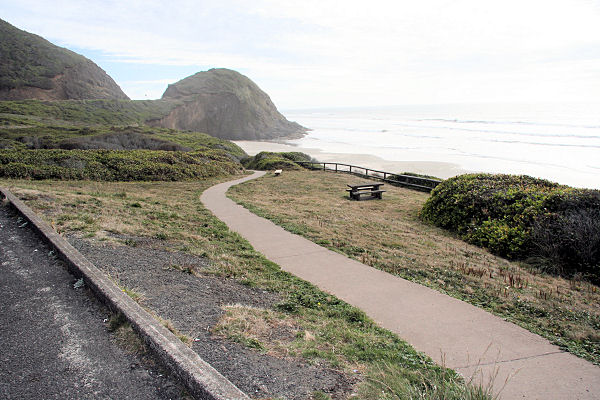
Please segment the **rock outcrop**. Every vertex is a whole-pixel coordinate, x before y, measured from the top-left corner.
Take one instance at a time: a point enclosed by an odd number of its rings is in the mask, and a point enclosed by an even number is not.
[[[39,36],[21,30],[0,19],[0,100],[13,100],[36,99],[42,100],[97,99],[129,99],[109,75],[103,70],[90,60],[67,49],[56,46]]]
[[[212,70],[197,73],[169,86],[161,98],[165,100],[177,100],[182,103],[174,108],[167,116],[147,122],[152,125],[175,129],[199,131],[220,138],[234,140],[266,140],[282,137],[299,136],[305,133],[307,129],[296,123],[288,121],[276,108],[269,96],[247,77],[235,71],[224,69],[210,69]]]

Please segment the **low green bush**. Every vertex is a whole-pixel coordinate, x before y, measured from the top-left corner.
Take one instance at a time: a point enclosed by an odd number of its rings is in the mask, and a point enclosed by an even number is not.
[[[96,149],[119,150],[140,150],[199,151],[216,156],[225,156],[236,163],[247,155],[241,148],[232,142],[202,133],[144,126],[114,126],[102,125],[86,126],[70,125],[65,122],[46,123],[19,116],[0,114],[0,125],[5,125],[0,131],[0,149],[52,149],[81,150]]]
[[[52,101],[31,100],[5,101],[0,102],[0,114],[8,114],[35,117],[39,119],[49,119],[82,123],[89,125],[97,124],[104,125],[119,125],[142,124],[151,119],[158,119],[167,115],[179,103],[175,101],[155,100],[138,100],[134,101],[124,100],[93,99],[95,100],[74,100]]]
[[[0,177],[23,179],[56,179],[60,180],[81,179],[111,181],[173,181],[205,178],[236,173],[240,171],[240,165],[224,155],[199,151],[187,152],[169,151],[131,150],[124,151],[110,150],[67,150],[51,149],[49,150],[0,150]]]
[[[393,181],[402,182],[419,185],[430,188],[434,188],[438,185],[441,180],[437,177],[408,172],[405,172],[401,174],[388,175],[388,179]]]
[[[456,232],[467,241],[488,248],[496,254],[514,259],[527,259],[548,270],[566,275],[582,274],[595,281],[600,281],[600,191],[573,188],[548,181],[527,176],[480,174],[466,174],[446,180],[435,188],[421,211],[422,218],[439,226]]]
[[[296,162],[311,161],[311,157],[305,153],[299,152],[281,152],[277,153],[273,152],[260,152],[254,156],[243,159],[242,162],[245,168],[259,170],[274,170],[278,169],[291,170],[296,170],[301,169],[301,166]]]

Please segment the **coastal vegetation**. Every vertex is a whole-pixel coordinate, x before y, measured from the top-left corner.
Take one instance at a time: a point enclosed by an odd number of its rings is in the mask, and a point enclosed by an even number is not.
[[[65,99],[105,98],[124,99],[128,98],[114,81],[103,70],[90,60],[79,54],[51,43],[39,36],[23,31],[0,19],[0,87],[0,99],[39,98],[60,100]]]
[[[0,115],[7,115],[20,116],[21,120],[31,123],[39,121],[52,123],[58,121],[66,121],[73,125],[85,126],[102,125],[142,125],[148,120],[165,116],[179,103],[175,100],[168,101],[138,100],[94,99],[92,100],[76,100],[54,101],[30,100],[6,101],[0,102]]]
[[[38,36],[26,34],[14,35],[15,32],[23,32],[0,20],[0,52],[3,56],[0,61],[0,89],[10,89],[30,85],[45,89],[51,89],[53,85],[52,78],[58,75],[67,67],[83,61],[83,57],[66,49],[55,46]]]
[[[422,186],[427,189],[424,191],[429,191],[437,186],[441,180],[439,178],[429,175],[419,174],[408,172],[403,172],[402,174],[394,175],[390,175],[386,178],[391,181],[404,182],[410,184],[414,184]],[[417,178],[425,178],[424,180]]]
[[[427,286],[487,310],[544,337],[565,350],[600,365],[600,289],[579,275],[568,278],[546,273],[527,263],[511,261],[493,254],[483,248],[466,243],[452,233],[421,220],[421,211],[430,197],[428,194],[388,185],[382,201],[350,202],[344,190],[348,181],[361,179],[340,174],[303,170],[286,172],[285,180],[266,177],[233,187],[229,193],[232,198],[255,213],[270,219],[290,231],[306,237],[314,242],[374,267]]]
[[[526,176],[478,174],[469,174],[452,178],[445,181],[434,190],[422,209],[421,216],[426,220],[457,233],[468,242],[485,247],[496,254],[513,259],[527,260],[545,271],[562,274],[568,277],[578,276],[600,284],[600,190],[577,189]]]
[[[134,102],[111,100],[44,102],[31,100],[16,102],[0,102],[0,176],[26,179],[142,180],[185,180],[227,175],[241,172],[242,167],[238,160],[246,156],[245,152],[232,142],[197,132],[183,131],[139,125],[135,123],[154,112],[151,103],[141,102],[138,107]]]
[[[133,150],[125,151],[102,150],[42,150],[0,150],[0,177],[23,179],[90,180],[115,181],[130,181],[134,180],[151,181],[172,181],[196,179],[202,179],[215,176],[222,176],[240,172],[241,167],[226,156],[212,155],[200,151],[192,152],[170,151]]]
[[[361,311],[282,270],[253,249],[247,241],[231,231],[197,201],[204,189],[230,177],[178,182],[136,182],[0,180],[0,185],[9,188],[62,234],[74,234],[127,246],[135,245],[131,238],[154,238],[172,250],[187,252],[205,257],[210,261],[209,269],[193,270],[194,274],[208,274],[235,279],[245,285],[277,294],[280,299],[273,309],[260,309],[241,306],[225,307],[223,319],[213,329],[214,334],[241,342],[258,351],[288,359],[300,359],[310,363],[323,363],[346,374],[357,383],[356,392],[363,399],[399,398],[492,399],[491,388],[475,386],[452,371],[437,365],[395,335],[379,327]],[[285,331],[284,326],[293,333],[290,337],[270,333]],[[177,320],[171,320],[173,327],[179,330]],[[261,329],[265,327],[272,330],[266,334]],[[290,171],[286,178],[293,174],[307,174]],[[193,336],[193,333],[182,331],[184,335]]]
[[[263,151],[254,156],[243,159],[242,162],[245,168],[256,170],[274,170],[278,169],[289,170],[298,170],[302,167],[296,162],[303,162],[312,161],[312,158],[307,154],[300,152],[269,152]]]

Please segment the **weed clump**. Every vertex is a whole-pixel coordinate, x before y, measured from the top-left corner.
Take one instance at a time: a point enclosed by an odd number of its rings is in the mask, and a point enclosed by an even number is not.
[[[431,196],[422,208],[421,217],[439,226],[456,232],[464,239],[472,243],[489,249],[496,254],[513,259],[528,260],[543,269],[567,276],[582,275],[595,282],[600,282],[600,191],[574,188],[527,176],[481,174],[468,174],[448,179],[434,189]]]

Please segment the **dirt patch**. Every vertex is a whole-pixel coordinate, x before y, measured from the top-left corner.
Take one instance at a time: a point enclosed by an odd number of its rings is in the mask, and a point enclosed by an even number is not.
[[[277,358],[215,336],[210,332],[224,313],[223,306],[239,304],[247,307],[270,308],[281,300],[275,294],[245,286],[233,280],[207,275],[202,272],[210,266],[206,259],[181,252],[166,250],[160,240],[133,240],[135,247],[109,242],[71,236],[67,239],[96,266],[116,280],[121,285],[142,295],[142,305],[150,309],[164,319],[169,320],[180,333],[192,338],[192,349],[247,394],[256,398],[282,397],[288,399],[311,399],[316,391],[327,393],[334,399],[346,398],[350,394],[354,382],[339,371],[332,370],[323,365],[310,365],[295,359]],[[194,274],[186,273],[192,269]]]

